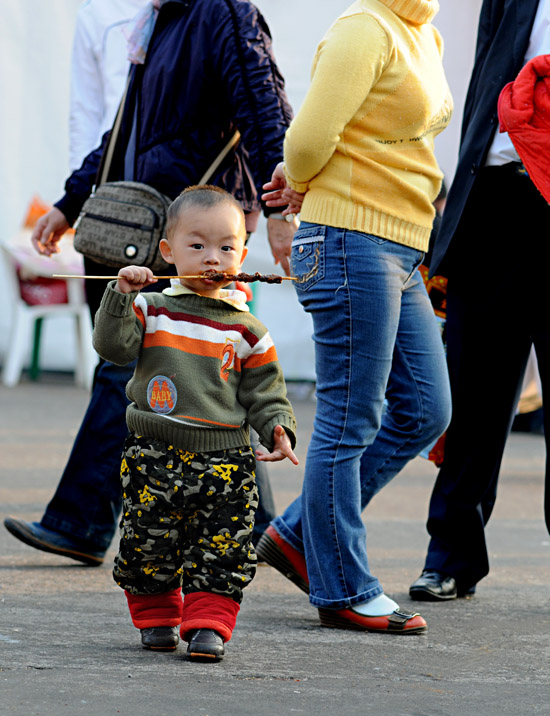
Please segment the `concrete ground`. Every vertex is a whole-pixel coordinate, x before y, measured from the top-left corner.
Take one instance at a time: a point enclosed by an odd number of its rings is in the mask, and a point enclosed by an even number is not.
[[[499,499],[488,529],[492,573],[480,584],[475,598],[442,604],[415,604],[408,599],[408,586],[420,573],[427,543],[424,521],[436,469],[419,458],[374,500],[366,512],[371,568],[404,610],[419,608],[430,626],[427,635],[402,637],[323,629],[305,595],[270,567],[261,567],[253,584],[247,589],[234,638],[227,647],[225,660],[217,665],[185,662],[183,645],[174,653],[153,653],[140,649],[138,632],[130,624],[123,595],[110,578],[114,544],[103,568],[91,568],[32,549],[15,540],[0,525],[0,715],[173,716],[274,716],[323,714],[401,716],[509,716],[550,713],[549,661],[550,655],[549,572],[550,540],[544,527],[542,509],[543,494],[544,442],[539,436],[511,435],[500,481]],[[0,388],[0,519],[9,514],[30,520],[39,518],[56,485],[87,402],[87,393],[73,386],[70,377],[49,374],[36,383],[25,382],[12,389]],[[270,470],[279,510],[299,492],[314,406],[308,386],[292,387],[292,398],[299,421],[299,469],[284,462]]]

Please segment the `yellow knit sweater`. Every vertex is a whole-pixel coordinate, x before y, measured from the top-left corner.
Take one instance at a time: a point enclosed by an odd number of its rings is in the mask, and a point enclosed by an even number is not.
[[[356,0],[333,24],[319,45],[314,61],[311,86],[303,104],[287,133],[285,141],[285,169],[290,185],[298,191],[306,193],[301,213],[301,220],[375,234],[422,251],[427,249],[434,213],[432,202],[439,192],[442,176],[434,156],[433,139],[449,122],[452,110],[452,100],[441,63],[442,43],[439,32],[429,23],[439,8],[437,0]]]

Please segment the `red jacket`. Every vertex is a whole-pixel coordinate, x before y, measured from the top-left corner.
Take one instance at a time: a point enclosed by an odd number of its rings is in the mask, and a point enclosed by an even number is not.
[[[498,102],[498,113],[501,132],[508,132],[511,140],[532,181],[546,200],[550,203],[550,54],[535,57],[526,64],[513,82],[508,83],[502,90]]]

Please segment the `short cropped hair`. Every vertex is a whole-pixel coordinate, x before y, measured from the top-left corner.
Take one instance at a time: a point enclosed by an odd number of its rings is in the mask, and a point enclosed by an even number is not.
[[[219,187],[212,185],[195,185],[186,188],[180,194],[170,205],[167,210],[166,233],[167,237],[169,238],[177,223],[181,213],[187,208],[196,207],[207,209],[222,204],[228,204],[232,205],[239,211],[243,218],[244,224],[244,213],[241,205],[230,193]]]

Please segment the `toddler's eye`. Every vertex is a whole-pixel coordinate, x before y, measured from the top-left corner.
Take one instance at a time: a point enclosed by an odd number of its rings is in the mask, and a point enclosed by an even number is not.
[[[199,243],[195,243],[191,245],[191,248],[196,249],[202,249],[203,247],[203,245]]]
[[[226,245],[221,247],[221,250],[227,252],[233,251],[233,247],[228,245]]]

